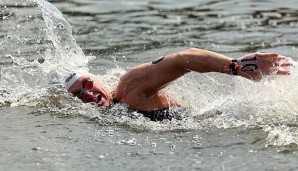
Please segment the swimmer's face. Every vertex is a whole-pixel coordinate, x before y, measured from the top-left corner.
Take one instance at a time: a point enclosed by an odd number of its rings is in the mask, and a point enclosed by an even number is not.
[[[110,91],[106,88],[96,76],[92,75],[83,75],[72,84],[67,91],[82,100],[82,102],[87,103],[94,103],[98,106],[102,106],[109,107],[111,99]],[[93,81],[93,85],[89,88],[84,91],[82,91],[84,87],[84,83],[86,83],[86,80],[91,80]]]

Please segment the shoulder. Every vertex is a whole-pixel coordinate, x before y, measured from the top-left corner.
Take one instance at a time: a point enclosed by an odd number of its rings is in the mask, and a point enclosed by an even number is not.
[[[147,67],[145,66],[150,64],[141,64],[143,65],[136,66],[127,71],[126,73],[121,76],[119,81],[115,88],[115,95],[114,93],[115,98],[122,102],[124,101],[122,100],[129,98],[139,96],[143,90],[142,91],[143,83],[145,78],[143,74],[142,73],[142,68]]]

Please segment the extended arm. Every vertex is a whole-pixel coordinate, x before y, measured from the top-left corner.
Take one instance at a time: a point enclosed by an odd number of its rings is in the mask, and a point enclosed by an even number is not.
[[[132,83],[131,86],[140,92],[146,92],[148,95],[156,93],[157,91],[165,86],[170,82],[191,71],[194,71],[202,73],[209,72],[215,72],[231,74],[230,65],[232,58],[210,51],[193,48],[191,49],[168,55],[162,59],[154,63],[148,63],[137,66],[133,68],[125,74],[122,80],[128,80],[132,82],[136,82],[137,86]],[[237,59],[237,66],[236,71],[238,75],[253,80],[260,80],[262,76],[270,74],[275,71],[279,74],[285,75],[290,73],[288,71],[279,69],[280,66],[288,66],[292,65],[290,61],[285,61],[286,58],[275,53],[253,53]],[[258,66],[256,67],[251,67],[252,66]]]

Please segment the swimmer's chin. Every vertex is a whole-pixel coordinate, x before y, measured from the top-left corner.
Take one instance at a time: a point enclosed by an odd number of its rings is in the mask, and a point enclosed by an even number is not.
[[[88,104],[95,105],[93,106],[98,105],[94,102],[89,102]]]
[[[108,107],[111,105],[109,103],[97,102],[99,103],[94,102],[90,102],[87,104],[89,104],[99,107],[103,106],[104,107]]]

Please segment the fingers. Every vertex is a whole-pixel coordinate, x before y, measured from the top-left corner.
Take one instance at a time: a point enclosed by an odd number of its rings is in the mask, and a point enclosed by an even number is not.
[[[291,62],[280,61],[273,63],[272,66],[277,67],[288,67],[293,66],[293,63]]]
[[[279,65],[277,66],[288,67],[293,66],[295,63],[291,58],[283,56],[279,57],[281,58],[279,62],[278,63]]]
[[[289,67],[294,65],[296,63],[289,57],[285,57],[287,56],[280,55],[277,53],[257,53],[256,56],[260,58],[258,59],[261,60],[263,59],[269,62],[269,60],[272,64],[272,66],[277,67],[281,66],[282,67]]]
[[[249,54],[257,57],[256,60],[247,60],[246,58],[251,59],[251,56],[248,56],[241,61],[244,64],[257,64],[260,70],[263,75],[275,74],[280,75],[291,75],[290,68],[291,67],[296,65],[296,62],[289,57],[284,56],[277,53],[256,53],[252,54]]]
[[[271,62],[275,63],[280,61],[280,60],[284,59],[284,57],[279,55],[278,53],[256,53],[255,55],[259,61],[264,61]]]
[[[287,67],[290,67],[294,65],[293,61],[290,58],[282,56],[278,58],[281,58],[281,61],[280,59],[277,63],[276,61],[273,65],[275,69],[276,67],[277,73],[277,75],[290,75],[290,72]]]
[[[293,66],[293,63],[289,62],[284,62],[280,64],[277,66],[288,67]]]
[[[255,54],[257,57],[268,58],[278,58],[280,55],[277,53],[257,53]]]
[[[279,69],[277,72],[277,75],[290,75],[291,74],[290,71],[286,70]]]

